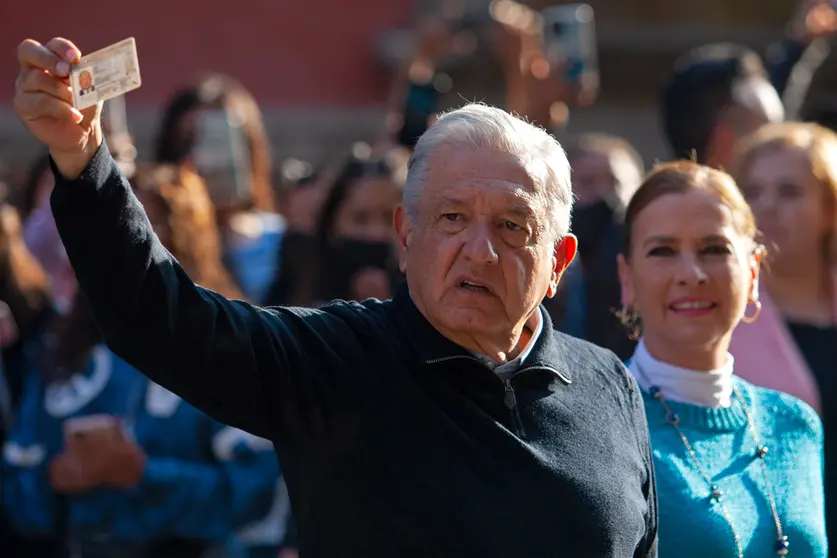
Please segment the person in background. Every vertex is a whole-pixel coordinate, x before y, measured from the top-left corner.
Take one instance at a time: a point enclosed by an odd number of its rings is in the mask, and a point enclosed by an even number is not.
[[[408,278],[391,301],[335,302],[318,309],[257,308],[198,287],[152,233],[142,208],[102,143],[98,106],[76,112],[66,96],[51,98],[42,88],[55,86],[82,54],[70,41],[56,37],[44,45],[28,38],[17,48],[20,69],[13,106],[30,131],[51,149],[57,184],[51,199],[55,218],[83,291],[112,344],[151,377],[179,391],[223,421],[271,439],[283,462],[298,524],[301,554],[310,556],[428,554],[497,556],[566,554],[597,558],[657,556],[656,491],[646,421],[636,384],[613,353],[556,331],[539,302],[552,295],[576,251],[576,238],[568,232],[572,200],[569,166],[562,148],[548,133],[492,106],[470,105],[442,116],[417,142],[401,204],[395,214],[400,262]]]
[[[225,75],[211,74],[174,94],[165,110],[156,147],[156,161],[160,163],[184,165],[196,171],[209,181],[208,186],[216,211],[216,217],[222,236],[225,262],[246,298],[257,303],[263,302],[269,288],[279,271],[278,265],[281,259],[281,239],[287,227],[286,220],[277,213],[271,180],[271,152],[260,110],[254,98],[240,83]],[[228,155],[229,159],[216,180],[202,164],[205,159],[225,160]],[[228,123],[224,130],[207,130],[209,120],[222,116]],[[221,153],[202,153],[203,149],[220,149]],[[234,184],[233,175],[240,183]]]
[[[785,38],[770,47],[764,63],[757,53],[743,45],[728,43],[706,45],[689,51],[678,59],[662,90],[661,101],[663,132],[676,158],[691,158],[715,168],[730,170],[732,153],[736,142],[759,128],[763,124],[785,120],[786,110],[781,98],[788,101],[792,117],[808,89],[812,76],[825,57],[817,53],[824,48],[821,40],[832,35],[837,29],[837,16],[829,4],[820,0],[800,0],[788,25]]]
[[[694,49],[679,58],[663,89],[662,106],[664,133],[676,158],[687,158],[717,168],[728,170],[731,166],[732,151],[736,142],[765,124],[784,120],[784,108],[780,97],[770,80],[759,54],[744,46],[735,44],[712,44]]]
[[[53,309],[59,312],[68,312],[77,288],[75,276],[67,258],[66,253],[58,235],[49,205],[49,197],[54,186],[54,179],[50,170],[48,154],[42,154],[32,162],[25,184],[15,202],[23,222],[22,234],[28,249],[48,275]],[[109,119],[103,119],[103,133],[107,139],[108,147],[118,166],[128,176],[132,176],[135,168],[136,149],[131,134],[124,130],[114,135],[108,125]]]
[[[298,282],[296,291],[289,295],[283,294],[291,275],[280,279],[280,283],[274,290],[276,298],[270,304],[317,305],[333,299],[362,300],[368,298],[389,299],[393,293],[396,274],[395,232],[392,225],[394,211],[402,196],[402,184],[398,179],[398,171],[386,158],[370,157],[364,152],[352,155],[343,165],[329,189],[319,217],[313,243],[309,245],[309,254],[315,254],[316,258],[309,257],[303,262],[288,262],[288,267],[300,269],[304,277]]]
[[[28,179],[23,189],[20,204],[23,221],[22,235],[27,248],[46,272],[48,276],[51,296],[51,304],[58,313],[68,313],[76,292],[77,286],[74,274],[59,237],[49,205],[49,197],[55,184],[51,174],[48,156],[44,155],[34,161],[30,169]]]
[[[562,302],[566,311],[560,326],[563,330],[611,350],[625,360],[632,352],[635,344],[626,335],[616,313],[620,305],[620,290],[615,260],[622,246],[622,223],[626,206],[642,180],[645,168],[643,160],[630,143],[622,138],[605,134],[589,133],[574,138],[567,147],[567,156],[573,171],[573,191],[577,198],[574,208],[572,229],[579,239],[579,258],[570,269],[562,291],[551,302]]]
[[[626,212],[624,253],[619,257],[619,273],[626,316],[640,325],[642,338],[628,365],[643,391],[654,458],[660,510],[660,555],[686,558],[788,555],[801,558],[825,558],[827,554],[823,494],[822,426],[814,410],[802,401],[782,393],[755,386],[736,376],[739,361],[729,353],[730,340],[738,323],[758,319],[758,278],[764,248],[758,241],[754,216],[729,174],[684,160],[655,167],[631,200]]]
[[[4,500],[17,511],[11,519],[24,534],[60,534],[65,528],[73,551],[82,557],[199,557],[213,545],[226,545],[235,531],[264,517],[276,492],[279,471],[270,443],[216,422],[161,387],[151,383],[107,349],[81,295],[77,296],[69,316],[59,316],[45,345],[33,350],[35,369],[28,377],[21,418],[5,448]],[[139,167],[132,184],[160,241],[196,279],[212,290],[232,296],[240,296],[220,260],[220,240],[214,221],[214,210],[200,178],[183,167]],[[92,416],[106,424],[76,437],[70,433]]]
[[[825,442],[827,518],[831,529],[837,530],[837,390],[837,378],[834,373],[837,356],[837,134],[815,124],[787,123],[764,127],[740,144],[733,171],[741,190],[753,209],[759,226],[772,253],[763,276],[759,321],[739,327],[730,346],[741,376],[751,382],[794,395],[806,401],[819,411],[824,424]]]
[[[243,298],[221,260],[221,239],[214,220],[214,208],[200,177],[185,167],[165,166],[142,167],[133,182],[136,195],[143,205],[155,231],[163,244],[177,257],[179,262],[195,281],[229,297]],[[242,529],[231,537],[227,550],[246,554],[248,558],[257,558],[275,555],[284,542],[285,534],[285,525],[289,520],[289,502],[282,478],[277,473],[273,490],[273,504],[267,514],[245,525],[236,525]]]
[[[0,302],[0,346],[2,350],[2,359],[0,369],[0,449],[16,423],[22,399],[26,367],[26,345],[39,336],[53,313],[47,275],[26,247],[22,237],[21,222],[17,210],[6,202],[0,205]],[[0,547],[6,556],[37,556],[45,558],[57,558],[66,556],[66,548],[62,539],[51,537],[24,537],[14,529],[7,516],[11,513],[0,500]]]
[[[281,174],[281,187],[278,198],[278,206],[280,213],[287,219],[287,234],[304,234],[313,235],[316,228],[317,219],[326,196],[327,190],[324,183],[326,179],[322,172],[318,172],[309,162],[296,159],[288,159],[282,163]]]

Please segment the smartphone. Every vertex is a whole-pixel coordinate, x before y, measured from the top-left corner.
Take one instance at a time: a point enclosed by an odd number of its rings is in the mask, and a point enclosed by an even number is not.
[[[425,84],[410,83],[405,100],[403,115],[403,124],[397,135],[397,140],[399,144],[410,149],[414,148],[420,136],[428,129],[430,117],[438,111],[439,99],[440,94],[433,82]]]
[[[551,64],[557,64],[565,68],[564,77],[566,83],[576,85],[583,89],[598,87],[599,79],[598,53],[595,26],[595,18],[593,9],[589,4],[577,3],[551,6],[542,11],[543,24],[544,52],[547,59]]]
[[[198,116],[194,154],[196,169],[204,180],[211,199],[218,207],[228,207],[249,200],[250,172],[250,163],[242,119],[230,111],[222,109],[204,110]]]
[[[359,272],[368,268],[380,269],[386,272],[390,280],[390,288],[394,291],[396,282],[400,280],[401,274],[398,267],[397,254],[391,243],[387,242],[376,242],[346,239],[329,248],[329,253],[324,261],[327,280],[326,288],[330,299],[336,298],[347,299],[351,298],[352,281]]]
[[[119,424],[115,417],[105,414],[91,415],[71,418],[66,420],[63,425],[64,429],[65,438],[70,439],[76,439],[98,435],[108,435],[119,429]]]

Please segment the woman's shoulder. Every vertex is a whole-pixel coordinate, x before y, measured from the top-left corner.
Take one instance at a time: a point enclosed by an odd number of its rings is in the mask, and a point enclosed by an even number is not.
[[[814,409],[802,400],[785,393],[752,384],[738,377],[734,377],[734,385],[750,403],[753,413],[758,415],[759,422],[771,422],[776,429],[791,432],[795,431],[806,434],[818,440],[823,438],[822,422]]]

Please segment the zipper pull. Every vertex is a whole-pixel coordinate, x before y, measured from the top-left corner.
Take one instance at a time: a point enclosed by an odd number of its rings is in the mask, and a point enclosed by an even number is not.
[[[508,379],[505,383],[505,388],[504,401],[506,405],[509,409],[514,409],[516,406],[516,396],[513,388],[510,381]]]

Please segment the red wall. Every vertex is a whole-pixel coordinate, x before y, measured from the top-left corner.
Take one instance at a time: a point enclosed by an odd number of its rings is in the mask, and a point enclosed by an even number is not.
[[[377,41],[387,29],[408,24],[411,0],[170,0],[85,0],[80,2],[20,0],[0,0],[4,5],[0,12],[0,79],[6,86],[0,88],[0,104],[9,103],[17,70],[13,49],[23,38],[30,37],[43,42],[56,35],[74,40],[83,52],[95,50],[130,36],[136,36],[143,86],[128,96],[130,104],[156,104],[166,99],[173,89],[198,73],[211,70],[225,72],[241,80],[264,105],[284,107],[313,106],[354,107],[380,103],[385,97],[390,76],[375,59]]]

